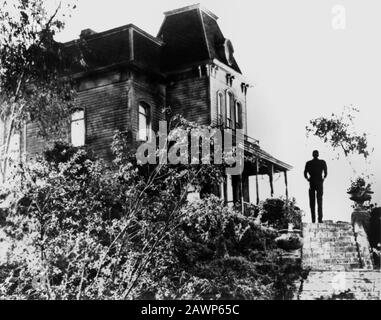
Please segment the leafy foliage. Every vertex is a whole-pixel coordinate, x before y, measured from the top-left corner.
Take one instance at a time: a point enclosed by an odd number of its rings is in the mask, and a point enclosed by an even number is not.
[[[359,109],[353,108],[344,108],[344,111],[339,115],[332,113],[331,117],[320,117],[310,121],[310,125],[306,127],[307,135],[312,134],[320,138],[323,142],[331,145],[334,150],[338,148],[342,150],[345,156],[349,156],[351,154],[358,154],[366,158],[370,155],[367,139],[367,133],[357,134],[354,129],[354,120],[355,118],[354,113],[358,113]]]
[[[283,229],[287,228],[290,223],[297,229],[301,229],[302,219],[302,212],[300,208],[296,205],[296,200],[287,201],[281,198],[269,198],[260,204],[259,216],[261,221],[277,229]]]
[[[64,58],[62,47],[52,39],[55,34],[64,28],[66,16],[76,6],[66,1],[61,1],[57,7],[52,10],[46,10],[52,6],[45,0],[22,0],[10,1],[1,0],[0,6],[0,119],[6,129],[4,152],[1,169],[4,183],[6,173],[11,137],[21,129],[25,122],[32,121],[37,125],[38,133],[51,139],[56,139],[67,133],[68,123],[68,116],[75,105],[75,92],[69,78],[64,78],[59,72],[64,64]]]
[[[173,278],[170,284],[162,282],[151,291],[152,297],[163,299],[279,299],[289,298],[294,289],[294,281],[300,277],[301,269],[299,265],[289,264],[282,260],[281,252],[277,249],[274,240],[277,234],[276,230],[263,227],[255,223],[253,219],[244,216],[231,208],[225,207],[219,199],[211,197],[189,204],[182,209],[182,217],[180,221],[180,227],[174,237],[175,254],[177,262],[176,268],[170,270],[170,274],[165,273],[159,276],[166,279]],[[147,297],[147,293],[142,292],[142,297]],[[164,287],[166,294],[161,293]]]
[[[255,222],[254,217],[245,217],[232,208],[225,207],[219,198],[211,196],[194,203],[186,203],[186,186],[200,175],[209,173],[209,179],[217,179],[210,170],[191,167],[168,166],[151,168],[137,165],[126,155],[121,134],[117,134],[114,148],[116,159],[113,170],[98,160],[93,159],[86,151],[58,143],[32,165],[21,167],[15,186],[11,191],[15,199],[7,214],[5,231],[12,242],[6,265],[1,267],[0,296],[9,299],[237,299],[289,299],[294,289],[294,281],[301,275],[300,265],[285,263],[274,241],[278,232]]]
[[[363,193],[367,193],[371,192],[371,185],[369,182],[368,185],[363,177],[359,177],[354,180],[351,181],[351,184],[347,191],[349,193],[357,193],[361,192]]]

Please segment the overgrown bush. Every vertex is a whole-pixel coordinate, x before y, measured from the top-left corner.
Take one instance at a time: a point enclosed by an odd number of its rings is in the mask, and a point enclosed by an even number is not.
[[[294,199],[287,201],[281,198],[269,198],[260,204],[260,209],[259,211],[260,219],[263,223],[267,223],[271,226],[277,229],[283,229],[287,228],[289,223],[293,224],[294,228],[301,229],[302,219],[302,212],[300,208],[296,206],[296,200]]]
[[[239,212],[224,206],[220,199],[213,196],[186,205],[181,212],[181,217],[179,227],[172,235],[176,267],[165,271],[161,274],[156,276],[156,279],[166,279],[159,284],[151,279],[147,283],[154,284],[154,287],[145,286],[146,292],[141,291],[141,297],[149,296],[161,299],[290,299],[295,289],[294,284],[296,280],[300,278],[302,271],[300,264],[290,264],[282,259],[281,251],[277,249],[274,239],[277,235],[276,230],[256,224],[252,218],[243,216]]]
[[[58,144],[33,164],[21,167],[15,179],[16,184],[10,191],[14,200],[6,218],[5,231],[11,242],[7,263],[0,268],[0,298],[16,299],[275,299],[289,298],[293,290],[293,283],[299,277],[301,270],[299,265],[290,265],[284,262],[274,241],[277,234],[275,230],[258,224],[253,217],[244,216],[232,208],[226,207],[218,198],[211,196],[194,203],[186,203],[187,186],[194,181],[220,181],[219,170],[210,166],[138,166],[125,152],[123,145],[123,135],[118,134],[113,146],[116,157],[113,171],[81,149],[73,151],[72,147]]]

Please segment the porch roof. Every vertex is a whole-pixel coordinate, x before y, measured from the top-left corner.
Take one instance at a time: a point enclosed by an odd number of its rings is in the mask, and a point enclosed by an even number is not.
[[[294,167],[276,158],[269,153],[262,149],[259,145],[259,141],[251,138],[245,135],[244,143],[245,165],[245,171],[252,175],[260,174],[265,174],[282,172],[289,171]],[[257,166],[256,162],[258,159],[258,173],[257,170]]]

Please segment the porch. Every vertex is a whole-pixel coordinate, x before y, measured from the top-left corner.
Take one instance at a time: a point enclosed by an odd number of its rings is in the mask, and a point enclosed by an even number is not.
[[[267,176],[270,189],[269,197],[274,197],[274,175],[279,174],[283,175],[284,183],[284,194],[287,201],[289,197],[288,182],[287,172],[293,168],[292,166],[276,158],[261,148],[258,141],[244,134],[243,142],[236,147],[243,149],[244,155],[244,169],[241,175],[227,175],[224,184],[221,185],[220,196],[230,205],[238,203],[242,203],[242,211],[244,211],[246,206],[251,203],[259,204],[260,201],[265,199],[260,199],[259,188],[259,176]],[[250,199],[250,186],[249,179],[251,176],[255,176],[255,199]]]

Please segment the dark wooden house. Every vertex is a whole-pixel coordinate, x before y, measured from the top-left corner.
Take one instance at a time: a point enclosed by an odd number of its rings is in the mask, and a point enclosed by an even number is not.
[[[203,125],[217,124],[234,129],[243,129],[245,134],[243,147],[246,154],[252,155],[254,160],[245,164],[245,170],[241,175],[228,177],[227,182],[221,189],[223,195],[228,202],[237,201],[249,202],[249,175],[268,175],[272,186],[272,175],[276,172],[284,172],[287,186],[287,172],[292,167],[275,158],[260,148],[258,141],[247,136],[247,106],[246,95],[249,87],[234,56],[234,50],[231,41],[225,38],[219,27],[216,15],[197,4],[164,13],[165,17],[157,36],[151,35],[132,24],[98,33],[88,29],[81,32],[80,38],[64,44],[65,52],[72,57],[71,76],[76,80],[78,87],[78,105],[80,109],[73,114],[71,129],[71,142],[76,145],[87,144],[100,158],[111,159],[112,155],[110,147],[115,130],[130,131],[134,141],[145,140],[137,134],[139,128],[148,127],[156,132],[162,116],[161,109],[170,105],[174,113],[182,114],[185,118]],[[37,136],[34,124],[28,124],[24,134],[24,142],[20,144],[21,152],[31,155],[42,151],[45,143]]]

